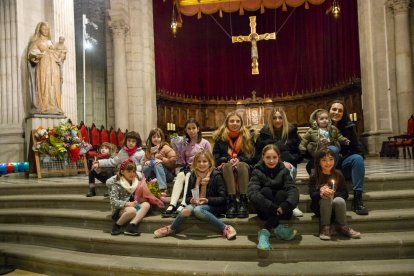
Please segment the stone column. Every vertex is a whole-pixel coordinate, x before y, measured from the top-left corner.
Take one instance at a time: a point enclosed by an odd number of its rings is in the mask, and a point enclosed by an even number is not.
[[[412,66],[412,56],[410,48],[410,40],[409,17],[408,11],[409,11],[410,0],[393,0],[388,2],[388,5],[394,13],[395,48],[396,60],[396,74],[397,94],[398,122],[399,129],[398,133],[402,133],[406,132],[408,118],[413,113],[414,99],[413,71]]]
[[[23,152],[24,144],[22,124],[25,114],[21,83],[21,78],[22,72],[20,55],[22,49],[19,49],[18,38],[18,24],[16,0],[4,0],[0,2],[0,150],[1,162],[8,162],[23,161],[24,157]]]
[[[114,11],[110,9],[109,14],[110,18],[109,25],[112,31],[113,37],[113,61],[114,83],[114,99],[115,121],[115,128],[119,128],[123,131],[128,128],[129,123],[128,92],[127,78],[126,61],[125,35],[129,28],[126,20]]]

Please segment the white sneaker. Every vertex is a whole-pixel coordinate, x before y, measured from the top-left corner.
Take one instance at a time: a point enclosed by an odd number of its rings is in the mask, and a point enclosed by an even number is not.
[[[296,217],[303,217],[303,213],[297,206],[293,211],[293,215]]]

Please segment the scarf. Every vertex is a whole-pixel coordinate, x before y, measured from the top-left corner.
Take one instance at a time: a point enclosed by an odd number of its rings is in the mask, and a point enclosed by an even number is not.
[[[139,183],[137,178],[134,178],[134,179],[131,184],[122,176],[121,177],[119,181],[119,184],[130,194],[134,193]]]
[[[229,145],[228,153],[231,158],[236,158],[241,149],[242,141],[242,137],[240,134],[240,130],[238,131],[232,131],[228,129],[227,128],[227,133],[229,137],[228,141]]]
[[[98,153],[97,156],[98,159],[107,159],[111,156],[110,155],[109,153],[101,154],[103,153]]]
[[[164,202],[159,199],[152,194],[149,189],[147,185],[145,177],[144,179],[143,177],[141,181],[138,186],[138,187],[135,191],[135,200],[139,202],[148,202],[151,204],[156,205],[160,208],[164,208]]]
[[[195,186],[198,190],[200,187],[201,184],[200,198],[206,198],[206,190],[208,182],[203,184],[202,185],[202,180],[206,178],[209,178],[212,171],[212,169],[209,169],[207,172],[203,173],[201,173],[197,171],[195,171],[196,178],[196,182]]]
[[[129,158],[130,157],[138,150],[138,148],[136,145],[134,148],[130,149],[127,147],[122,148],[127,152]]]

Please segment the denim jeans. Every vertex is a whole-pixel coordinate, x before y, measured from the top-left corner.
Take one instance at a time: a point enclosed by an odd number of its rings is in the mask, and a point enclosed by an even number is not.
[[[187,209],[191,211],[191,215],[193,215],[197,218],[205,221],[211,224],[217,228],[222,232],[223,232],[226,226],[221,220],[214,215],[216,209],[212,206],[206,205],[199,205],[197,206],[192,204],[188,204],[185,209]],[[187,217],[183,216],[181,212],[175,219],[171,225],[171,229],[176,230],[174,231],[178,230],[179,226],[185,221]]]
[[[353,154],[349,156],[342,160],[341,169],[343,174],[345,178],[352,181],[353,190],[355,191],[359,191],[363,192],[364,186],[365,168],[364,161],[362,156],[358,154]]]
[[[174,176],[169,169],[166,168],[163,164],[159,163],[153,166],[151,164],[150,166],[146,165],[143,166],[143,172],[146,179],[155,178],[153,177],[157,178],[157,181],[159,189],[163,189],[161,190],[167,189],[167,182],[171,182],[174,178]]]

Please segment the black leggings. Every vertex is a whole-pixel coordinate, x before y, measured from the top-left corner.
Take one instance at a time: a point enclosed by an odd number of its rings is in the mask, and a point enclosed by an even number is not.
[[[270,231],[278,226],[280,219],[290,219],[292,216],[292,210],[282,210],[285,212],[281,215],[278,215],[275,210],[270,209],[265,206],[264,202],[259,202],[255,204],[257,213],[259,218],[266,221],[264,225],[264,228]],[[286,201],[288,195],[285,191],[281,191],[273,192],[269,187],[265,187],[260,190],[261,194],[267,199],[278,205]]]

